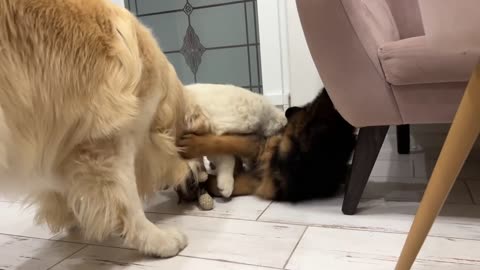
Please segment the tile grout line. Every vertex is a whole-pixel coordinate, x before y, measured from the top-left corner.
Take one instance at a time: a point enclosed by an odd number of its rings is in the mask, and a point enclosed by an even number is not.
[[[182,255],[181,253],[173,257],[175,257],[191,258],[195,259],[225,263],[235,264],[237,265],[254,266],[271,269],[280,270],[282,269],[280,268],[269,266],[259,265],[240,262],[226,260],[209,258],[195,256],[187,255]],[[118,247],[114,246],[110,246],[91,244],[84,244],[84,246],[70,255],[65,258],[60,262],[49,268],[46,270],[49,270],[67,259],[68,259],[77,254],[84,249],[90,246],[93,247],[107,248],[111,249],[128,250],[138,252],[138,250],[133,248]],[[146,258],[151,257],[147,255],[146,255],[142,255]],[[159,260],[163,260],[160,257]]]
[[[180,216],[192,217],[205,218],[219,219],[226,220],[234,220],[239,221],[256,222],[274,224],[290,225],[295,226],[323,226],[328,224],[313,224],[309,223],[305,224],[294,222],[260,220],[261,216],[266,212],[273,202],[273,200],[263,211],[261,215],[256,219],[235,218],[233,217],[211,216],[200,215],[190,214],[182,214],[178,213],[178,214],[173,213],[161,212],[153,212],[149,211],[144,213],[156,215],[173,216],[179,217]],[[457,205],[472,206],[477,204],[467,203],[447,203],[444,205]],[[399,200],[390,200],[390,202],[395,202],[402,203],[409,202],[413,203],[420,204],[420,202],[416,202]],[[426,185],[426,183],[418,183],[419,184]],[[366,201],[373,200],[371,199],[367,199]]]
[[[376,233],[385,234],[406,235],[410,232],[407,231],[403,232],[399,231],[386,231],[366,229],[360,229],[345,227],[340,227],[336,225],[321,225],[309,224],[308,227],[313,228],[321,228],[328,229],[345,230],[350,231],[365,232]],[[428,235],[429,238],[436,238],[451,239],[462,240],[480,242],[480,239],[476,239],[459,237],[444,236],[434,235]],[[446,225],[451,225],[451,223],[446,223]],[[298,225],[300,224],[295,224]]]
[[[78,244],[86,244],[84,243],[74,242],[70,242],[61,240],[50,239],[56,236],[55,235],[49,238],[45,238],[30,236],[21,235],[17,234],[6,233],[0,232],[0,235],[15,237],[20,237],[32,239],[37,240],[51,241],[54,242],[56,241],[69,243]]]
[[[314,224],[310,223],[306,224],[292,222],[276,221],[263,220],[259,220],[258,223],[275,224],[286,225],[291,226],[308,227],[319,228],[323,228],[343,230],[353,231],[366,232],[380,233],[389,234],[408,234],[408,231],[403,232],[399,231],[387,231],[368,229],[360,229],[345,227],[341,227],[341,225],[333,224]],[[429,237],[440,238],[444,238],[464,240],[475,241],[480,241],[480,239],[465,238],[459,237],[444,236],[434,235],[429,235]],[[459,205],[473,205],[471,204],[456,204]],[[452,223],[444,223],[448,225]]]
[[[51,266],[47,268],[47,270],[51,270],[52,269],[66,260],[77,254],[83,250],[88,246],[89,246],[88,244],[84,244],[84,246],[79,249],[68,256],[64,258],[58,262]]]
[[[180,214],[168,213],[156,212],[152,212],[148,211],[150,212],[144,212],[147,214],[159,215],[176,216],[194,217],[203,218],[221,219],[224,220],[231,220],[242,221],[255,222],[258,220],[256,219],[236,218],[231,217],[211,216],[200,215],[190,214]]]
[[[304,237],[305,234],[309,227],[310,226],[305,226],[305,228],[303,232],[299,238],[299,239],[296,244],[289,256],[285,263],[283,267],[283,269],[287,269],[286,268],[291,259],[293,255],[297,249],[298,246]]]
[[[273,203],[273,199],[265,208],[257,218],[258,219],[254,220],[258,222],[259,220],[263,215],[269,208]]]
[[[270,266],[259,265],[246,263],[231,261],[227,260],[217,259],[207,258],[194,256],[188,255],[182,255],[180,254],[176,256],[187,258],[190,258],[203,260],[219,262],[224,263],[229,263],[239,265],[249,266],[253,266],[271,269],[280,270],[283,268],[279,268]]]
[[[125,249],[130,250],[134,250],[136,249],[125,247],[120,247],[110,246],[105,244],[99,243],[90,243],[78,241],[58,239],[53,238],[59,234],[57,234],[49,238],[43,238],[39,237],[27,236],[17,234],[3,233],[0,232],[0,235],[15,237],[20,237],[27,238],[35,240],[40,240],[54,242],[59,242],[63,243],[79,245],[94,246],[102,247],[117,248]]]

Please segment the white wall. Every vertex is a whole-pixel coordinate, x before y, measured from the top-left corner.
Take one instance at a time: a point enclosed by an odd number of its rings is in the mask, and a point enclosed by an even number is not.
[[[302,105],[312,100],[317,95],[319,90],[324,86],[319,76],[308,48],[302,28],[296,5],[296,0],[287,0],[286,3],[287,31],[288,43],[289,87],[290,91],[291,105],[295,106]]]

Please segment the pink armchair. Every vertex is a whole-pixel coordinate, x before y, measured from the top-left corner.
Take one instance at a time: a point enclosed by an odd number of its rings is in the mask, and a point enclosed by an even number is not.
[[[480,48],[443,50],[426,41],[418,0],[297,0],[298,9],[309,48],[319,73],[334,104],[344,118],[353,125],[360,129],[352,166],[352,173],[347,185],[342,211],[346,214],[354,214],[389,127],[393,124],[397,126],[398,149],[400,153],[409,153],[409,133],[408,124],[441,123],[451,123],[471,73],[480,54]],[[476,8],[480,10],[480,2]]]

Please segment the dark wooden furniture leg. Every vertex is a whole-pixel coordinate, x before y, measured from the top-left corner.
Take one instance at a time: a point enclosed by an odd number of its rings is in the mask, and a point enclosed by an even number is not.
[[[397,127],[396,125],[397,141],[397,150],[399,154],[409,154],[410,152],[410,125],[398,125]]]
[[[346,188],[345,195],[342,208],[342,212],[347,215],[351,215],[355,214],[358,205],[375,163],[377,159],[378,155],[386,136],[389,126],[376,126],[374,127],[366,127],[360,129],[354,154],[350,178],[347,183]]]

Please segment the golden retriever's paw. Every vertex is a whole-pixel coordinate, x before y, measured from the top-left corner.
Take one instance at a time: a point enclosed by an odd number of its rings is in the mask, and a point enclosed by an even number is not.
[[[183,233],[178,230],[174,228],[156,228],[158,229],[151,232],[143,232],[147,235],[144,239],[144,243],[139,247],[139,251],[145,254],[150,256],[163,258],[167,258],[175,256],[187,246],[188,242],[187,237]]]

